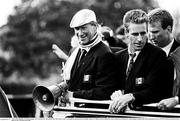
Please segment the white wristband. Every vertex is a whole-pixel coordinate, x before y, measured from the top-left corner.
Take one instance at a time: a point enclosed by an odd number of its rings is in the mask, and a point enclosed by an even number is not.
[[[179,104],[179,100],[178,96],[175,96],[174,99],[176,100],[177,104]]]
[[[135,99],[135,98],[132,93],[129,93],[129,94],[132,98],[132,103]]]

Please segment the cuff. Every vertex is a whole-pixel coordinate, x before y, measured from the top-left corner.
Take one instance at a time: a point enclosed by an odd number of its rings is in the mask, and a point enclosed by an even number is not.
[[[128,94],[131,96],[132,100],[131,102],[133,102],[135,99],[134,95],[131,93]]]
[[[179,98],[180,97],[176,96],[174,98],[176,101],[178,105],[179,103]]]
[[[133,103],[135,100],[135,98],[133,94],[131,93],[129,93],[129,96],[131,96],[132,100],[130,101],[128,105],[130,109],[134,109],[135,108],[133,104]]]

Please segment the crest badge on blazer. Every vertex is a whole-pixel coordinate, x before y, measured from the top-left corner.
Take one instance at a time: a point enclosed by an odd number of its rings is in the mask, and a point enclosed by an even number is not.
[[[144,78],[142,77],[138,78],[136,78],[136,83],[135,81],[136,85],[140,85],[144,83]]]
[[[91,81],[91,75],[84,75],[83,82],[87,83]]]

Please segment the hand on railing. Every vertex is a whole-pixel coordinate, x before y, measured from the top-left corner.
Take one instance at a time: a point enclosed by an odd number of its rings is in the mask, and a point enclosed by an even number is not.
[[[70,106],[72,102],[71,103],[70,98],[74,97],[73,96],[73,92],[66,90],[64,90],[62,94],[58,99],[58,106],[67,107],[65,106]]]
[[[165,110],[170,110],[174,108],[178,103],[178,100],[177,102],[176,97],[171,97],[173,98],[169,98],[161,100],[157,105],[158,109]]]
[[[123,94],[121,90],[120,90],[113,92],[113,94],[111,96],[111,100],[115,100],[114,99],[119,97],[123,95]]]

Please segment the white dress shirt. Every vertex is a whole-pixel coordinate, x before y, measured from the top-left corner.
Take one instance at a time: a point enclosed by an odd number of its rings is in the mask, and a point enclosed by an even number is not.
[[[163,48],[162,49],[166,54],[168,58],[169,53],[170,55],[170,50],[175,40],[174,39],[170,42],[172,43],[170,43],[166,46]],[[176,71],[174,67],[174,81],[176,78]]]

